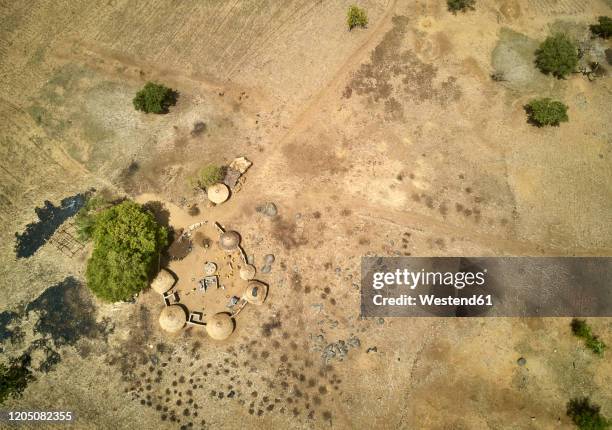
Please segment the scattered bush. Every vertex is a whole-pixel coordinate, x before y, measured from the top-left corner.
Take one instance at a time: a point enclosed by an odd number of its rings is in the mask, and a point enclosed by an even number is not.
[[[465,12],[469,10],[474,10],[475,0],[447,0],[448,10],[453,13],[457,15],[457,12]]]
[[[565,34],[557,34],[547,38],[540,46],[536,53],[536,65],[543,73],[550,74],[558,78],[563,78],[574,71],[578,63],[578,50],[572,41]]]
[[[592,334],[590,326],[586,322],[586,320],[582,320],[574,318],[570,324],[573,334],[581,338],[591,338]]]
[[[0,405],[10,396],[14,398],[19,398],[29,382],[34,379],[30,370],[29,371],[30,359],[29,355],[24,355],[18,359],[12,359],[8,365],[0,364]]]
[[[368,19],[365,10],[354,5],[349,7],[347,14],[347,23],[349,31],[356,27],[361,26],[359,27],[365,28],[368,23]]]
[[[605,16],[600,16],[598,19],[599,24],[591,25],[590,28],[591,32],[595,35],[601,37],[605,39],[609,38],[612,34],[612,18]]]
[[[593,351],[596,355],[602,355],[607,347],[605,343],[599,339],[597,335],[593,335],[591,328],[586,322],[587,321],[574,318],[571,323],[571,328],[574,335],[585,340],[585,346]]]
[[[591,403],[588,397],[583,397],[570,400],[567,405],[567,414],[573,421],[578,428],[582,430],[604,430],[609,428],[611,424],[610,420],[601,415],[600,410],[600,406]]]
[[[158,224],[151,213],[132,201],[125,201],[117,205],[102,211],[96,217],[93,233],[94,247],[92,255],[87,264],[86,277],[88,286],[96,296],[106,301],[112,302],[129,300],[137,293],[148,286],[148,282],[157,264],[160,251],[167,243],[168,234],[166,228]]]
[[[535,99],[529,102],[525,107],[528,117],[529,122],[539,127],[551,125],[553,126],[557,126],[562,122],[567,122],[569,118],[568,119],[567,111],[568,107],[559,101],[554,101],[548,98],[543,98],[541,99]]]
[[[224,173],[223,168],[215,165],[208,165],[200,169],[197,180],[199,187],[206,188],[216,183],[220,182],[223,178]]]
[[[175,104],[177,95],[175,91],[163,85],[152,82],[147,82],[143,88],[138,92],[133,100],[133,104],[136,110],[142,111],[146,113],[153,113],[158,114],[167,113],[169,107]]]

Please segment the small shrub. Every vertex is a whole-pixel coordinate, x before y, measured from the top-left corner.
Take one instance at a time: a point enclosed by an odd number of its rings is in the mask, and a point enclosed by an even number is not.
[[[585,320],[582,320],[574,318],[571,323],[571,327],[573,334],[580,338],[584,339],[586,347],[592,350],[595,354],[602,355],[607,347],[607,345],[595,335],[593,335],[592,330]]]
[[[29,382],[34,379],[30,370],[29,371],[30,359],[29,355],[24,355],[20,358],[11,360],[8,366],[0,363],[0,405],[10,396],[14,398],[19,398]]]
[[[206,188],[219,182],[223,179],[223,168],[215,165],[208,165],[199,170],[197,179],[199,187]]]
[[[605,343],[598,338],[598,336],[592,336],[586,340],[585,345],[590,349],[597,355],[603,355],[604,352],[607,347]]]
[[[475,0],[447,0],[448,10],[453,13],[457,15],[457,12],[465,12],[469,10],[474,10]]]
[[[146,113],[151,113],[160,114],[168,112],[168,108],[176,103],[176,92],[173,90],[163,85],[152,82],[147,82],[143,88],[138,92],[133,100],[133,104],[136,110],[142,111]]]
[[[586,339],[591,337],[592,335],[590,326],[586,322],[586,320],[582,320],[574,318],[570,324],[572,329],[573,334],[578,337]]]
[[[578,63],[578,50],[572,41],[565,34],[557,34],[547,38],[540,46],[536,53],[536,65],[543,73],[550,74],[558,78],[563,78],[574,71]]]
[[[590,28],[591,32],[595,35],[601,37],[605,39],[609,38],[612,34],[612,18],[605,16],[600,16],[598,19],[599,24],[591,25]]]
[[[543,98],[541,99],[534,99],[525,106],[525,109],[528,115],[528,121],[533,124],[539,127],[552,125],[553,126],[557,126],[562,122],[567,122],[569,119],[567,113],[568,107],[559,101],[554,101],[548,98]]]
[[[610,427],[611,423],[608,419],[601,415],[600,410],[600,406],[595,404],[591,403],[588,397],[571,399],[567,405],[567,414],[573,421],[576,426],[581,430],[604,430]]]
[[[353,5],[349,7],[347,14],[347,23],[349,31],[358,26],[364,28],[368,25],[368,20],[367,15],[364,9],[358,7],[358,6]]]

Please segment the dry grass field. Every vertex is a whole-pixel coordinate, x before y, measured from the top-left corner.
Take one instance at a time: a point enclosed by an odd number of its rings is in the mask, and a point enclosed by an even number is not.
[[[361,0],[369,16],[368,28],[346,31],[345,17],[350,1],[298,0],[156,1],[4,1],[0,2],[0,258],[0,351],[7,357],[30,351],[36,373],[20,400],[10,399],[2,408],[73,410],[80,428],[268,428],[547,429],[573,428],[564,408],[570,398],[588,394],[612,418],[612,360],[595,357],[569,332],[569,319],[360,319],[359,314],[359,263],[362,255],[612,255],[612,65],[605,64],[609,75],[592,81],[577,73],[562,81],[542,74],[533,66],[533,51],[550,32],[562,30],[581,38],[598,15],[612,15],[612,3],[604,0],[477,0],[475,11],[453,16],[442,0]],[[232,338],[217,344],[193,328],[174,338],[158,330],[159,298],[147,291],[133,304],[98,304],[78,281],[82,281],[88,248],[69,258],[47,243],[30,258],[15,258],[15,235],[36,219],[36,208],[92,188],[134,196],[149,192],[185,210],[197,202],[203,215],[239,229],[258,265],[265,253],[277,255],[272,272],[262,278],[272,286],[266,306],[245,310]],[[243,187],[227,204],[210,209],[188,183],[198,168],[208,163],[226,163],[241,155],[254,161]],[[178,103],[165,116],[136,113],[131,101],[137,89],[153,79],[178,90]],[[559,127],[536,128],[526,123],[523,105],[534,96],[552,96],[568,104],[570,120]],[[339,339],[351,344],[345,357],[323,360],[322,348]],[[592,319],[593,330],[612,345],[612,319]],[[264,202],[275,202],[280,214],[270,221],[255,210]],[[507,80],[495,83],[489,75],[501,70]],[[193,132],[197,121],[207,124],[203,132]],[[521,355],[527,359],[525,367],[515,364]]]

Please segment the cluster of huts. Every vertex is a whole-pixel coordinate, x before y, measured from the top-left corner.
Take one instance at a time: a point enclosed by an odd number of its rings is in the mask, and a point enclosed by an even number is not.
[[[255,267],[247,262],[246,255],[240,245],[240,235],[234,230],[225,231],[219,224],[215,223],[220,233],[217,244],[221,250],[228,254],[239,253],[242,263],[239,273],[239,283],[244,285],[239,297],[233,297],[234,301],[231,306],[231,312],[221,312],[208,316],[200,311],[187,309],[180,301],[180,293],[176,288],[176,278],[168,269],[161,269],[151,284],[152,289],[163,296],[165,305],[159,317],[159,323],[162,329],[170,333],[177,333],[187,325],[203,327],[212,339],[221,340],[228,338],[233,332],[235,325],[235,316],[248,304],[259,305],[263,304],[267,296],[268,288],[266,284],[254,279],[256,272]],[[207,289],[204,281],[210,278],[216,280],[217,263],[208,262],[205,266],[206,276],[200,283],[203,293]],[[209,283],[217,288],[218,282]]]

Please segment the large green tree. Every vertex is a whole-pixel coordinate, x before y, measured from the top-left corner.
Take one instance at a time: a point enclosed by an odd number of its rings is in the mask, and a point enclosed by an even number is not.
[[[112,302],[129,300],[137,293],[146,288],[157,264],[160,251],[167,243],[167,231],[165,227],[159,225],[151,213],[132,201],[125,201],[103,211],[97,215],[93,232],[94,247],[92,255],[87,264],[86,276],[88,285],[95,295],[104,300]]]
[[[176,97],[177,93],[173,90],[161,84],[151,82],[147,82],[143,88],[138,92],[133,100],[133,104],[136,110],[142,111],[146,113],[152,113],[159,114],[168,112],[168,108],[176,103]]]
[[[574,71],[578,63],[579,58],[577,48],[570,38],[563,34],[557,34],[547,38],[540,46],[536,53],[536,65],[543,73],[550,74],[558,78],[563,78]]]

